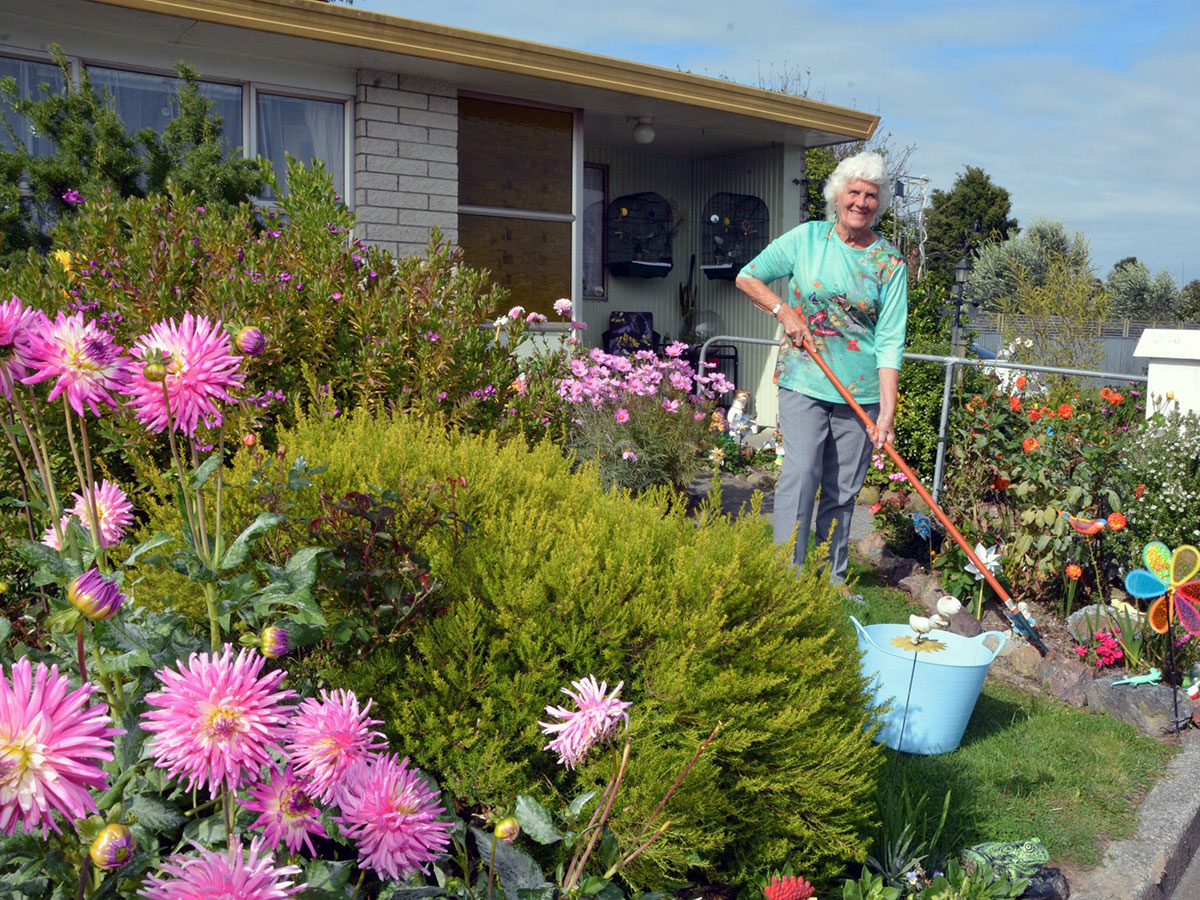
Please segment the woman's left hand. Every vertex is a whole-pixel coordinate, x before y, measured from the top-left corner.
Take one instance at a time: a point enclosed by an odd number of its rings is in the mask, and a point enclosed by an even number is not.
[[[876,418],[874,426],[869,429],[869,435],[875,448],[879,450],[883,448],[885,443],[894,444],[896,436],[894,428],[894,417],[881,414]]]

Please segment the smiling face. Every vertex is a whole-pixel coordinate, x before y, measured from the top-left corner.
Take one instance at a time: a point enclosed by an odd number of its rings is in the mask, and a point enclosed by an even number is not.
[[[879,187],[873,183],[859,178],[848,183],[835,199],[835,205],[837,212],[837,221],[853,232],[872,227],[879,205]]]

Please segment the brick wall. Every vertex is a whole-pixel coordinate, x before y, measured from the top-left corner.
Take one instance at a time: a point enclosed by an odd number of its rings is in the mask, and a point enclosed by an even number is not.
[[[457,91],[452,85],[393,73],[362,71],[357,73],[357,100],[355,108],[355,193],[357,232],[365,241],[404,256],[422,253],[427,245],[430,228],[436,224],[453,243],[458,239]]]

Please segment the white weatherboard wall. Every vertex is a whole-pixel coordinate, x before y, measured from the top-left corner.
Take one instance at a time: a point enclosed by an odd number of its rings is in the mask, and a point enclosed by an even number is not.
[[[1142,334],[1133,355],[1148,360],[1148,398],[1165,398],[1171,394],[1182,412],[1200,412],[1200,331],[1188,330],[1147,329]],[[1155,403],[1151,400],[1145,404],[1147,418],[1151,415]]]
[[[452,85],[394,73],[363,71],[357,72],[357,101],[355,107],[355,151],[354,155],[356,231],[364,240],[401,256],[422,255],[427,247],[431,227],[438,226],[447,240],[458,242],[458,216],[457,91]]]

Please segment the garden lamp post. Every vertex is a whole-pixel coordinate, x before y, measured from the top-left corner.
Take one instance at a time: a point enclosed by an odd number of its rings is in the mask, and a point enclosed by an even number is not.
[[[973,269],[965,253],[953,269],[955,282],[952,289],[953,297],[952,344],[952,354],[958,356],[962,350],[961,344],[963,309],[966,302],[965,295],[966,282]]]

